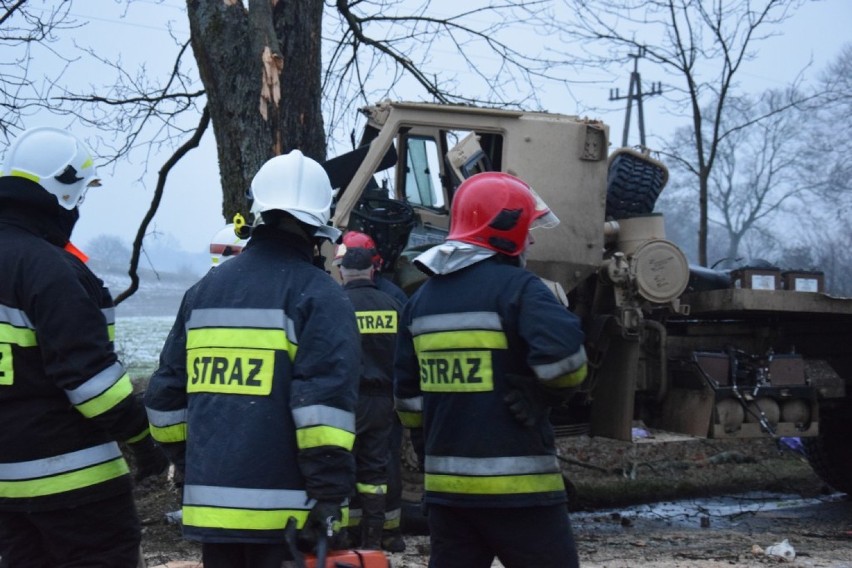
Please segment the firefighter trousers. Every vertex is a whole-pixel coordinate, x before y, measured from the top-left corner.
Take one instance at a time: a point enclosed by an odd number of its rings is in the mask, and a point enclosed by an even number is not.
[[[496,556],[506,568],[577,568],[580,564],[567,510],[565,505],[518,508],[472,508],[452,507],[430,504],[428,508],[428,520],[431,545],[430,568],[490,568]]]
[[[139,560],[141,530],[132,495],[128,492],[91,503],[57,510],[34,512],[16,512],[0,511],[0,568],[137,568]]]

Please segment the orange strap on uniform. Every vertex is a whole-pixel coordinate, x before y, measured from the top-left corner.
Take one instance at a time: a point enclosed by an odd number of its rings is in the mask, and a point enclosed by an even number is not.
[[[79,259],[84,263],[88,262],[89,257],[75,246],[69,241],[65,244],[64,249],[65,250],[73,255]]]

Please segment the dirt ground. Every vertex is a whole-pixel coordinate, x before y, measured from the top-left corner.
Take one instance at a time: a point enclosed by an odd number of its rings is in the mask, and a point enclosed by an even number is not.
[[[590,568],[625,568],[629,567],[670,568],[762,567],[771,566],[852,568],[852,500],[834,493],[817,478],[801,456],[791,451],[781,451],[774,441],[733,442],[716,440],[633,444],[581,437],[561,441],[560,452],[566,477],[571,481],[571,516],[582,566]],[[136,496],[143,527],[143,548],[146,566],[198,566],[200,546],[182,539],[178,525],[168,523],[167,513],[179,510],[178,493],[164,477],[145,481],[137,487]],[[427,535],[406,534],[407,552],[388,555],[393,568],[423,568],[428,565],[429,547]],[[787,539],[797,555],[790,562],[766,554],[766,548]],[[732,496],[739,505],[717,510],[711,497]],[[799,507],[788,507],[781,501],[794,501]]]

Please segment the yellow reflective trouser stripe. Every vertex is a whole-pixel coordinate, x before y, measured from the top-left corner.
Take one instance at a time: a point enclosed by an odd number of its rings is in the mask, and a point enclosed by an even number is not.
[[[144,430],[137,435],[130,438],[125,441],[130,444],[136,443],[142,440],[150,434],[149,428],[145,428]]]
[[[182,522],[188,526],[207,528],[241,530],[282,530],[290,517],[295,517],[297,521],[297,528],[301,529],[305,524],[309,511],[305,510],[289,509],[262,510],[254,509],[242,509],[204,506],[184,505],[182,509]],[[347,526],[349,519],[348,508],[343,507],[342,514],[341,526]]]
[[[555,378],[545,383],[546,387],[557,388],[567,388],[574,387],[583,382],[587,374],[587,366],[585,363],[579,368],[572,372]]]
[[[422,427],[423,417],[421,412],[415,412],[397,411],[400,421],[403,426],[407,428],[415,428]]]
[[[0,481],[0,498],[29,498],[62,493],[93,485],[116,478],[129,473],[129,468],[123,458],[119,457],[111,461],[74,471],[38,479],[14,481]]]
[[[186,432],[187,430],[186,423],[173,425],[164,427],[150,426],[152,436],[157,442],[166,443],[186,442]]]
[[[34,330],[15,327],[7,323],[0,323],[0,343],[7,343],[22,347],[33,347],[37,345],[37,338]]]
[[[358,493],[366,494],[377,495],[387,494],[387,484],[376,485],[360,483],[356,483],[356,489]]]
[[[394,509],[385,511],[383,529],[387,530],[394,529],[400,527],[401,521],[401,509]]]
[[[509,346],[506,336],[502,331],[478,331],[464,330],[462,331],[448,331],[422,334],[414,337],[413,342],[415,350],[419,353],[424,351],[450,349],[474,349],[478,348],[489,349],[505,349]]]
[[[306,428],[301,428],[297,429],[297,442],[299,449],[304,449],[322,446],[339,446],[351,451],[354,444],[355,434],[342,429],[328,426],[313,426]]]
[[[349,513],[348,520],[345,526],[350,527],[357,527],[360,523],[362,519],[362,510],[359,508],[350,508]]]
[[[291,362],[296,358],[297,346],[289,340],[284,330],[280,329],[219,328],[201,328],[188,330],[186,348],[188,350],[209,347],[236,348],[265,349],[287,351]]]
[[[125,373],[118,381],[105,391],[99,395],[83,403],[75,406],[85,417],[90,418],[100,415],[108,411],[132,394],[133,387],[129,376]]]
[[[495,495],[524,494],[558,491],[564,490],[564,484],[561,474],[557,473],[503,476],[459,476],[427,473],[424,480],[426,490],[445,493]]]

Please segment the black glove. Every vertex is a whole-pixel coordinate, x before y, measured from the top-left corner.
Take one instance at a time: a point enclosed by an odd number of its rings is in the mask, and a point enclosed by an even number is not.
[[[164,472],[167,468],[169,464],[167,457],[150,435],[148,435],[137,443],[127,444],[133,455],[136,473],[134,479],[137,483],[148,477],[158,475]]]
[[[559,392],[541,385],[537,378],[513,374],[506,374],[509,385],[509,390],[504,399],[515,418],[520,424],[526,427],[531,427],[549,415],[550,407],[559,405],[571,394],[567,388],[564,392]]]
[[[324,536],[330,539],[339,531],[342,516],[341,507],[338,502],[328,501],[317,501],[309,513],[304,526],[300,532],[299,536],[300,544],[308,550],[314,549],[321,538]]]

